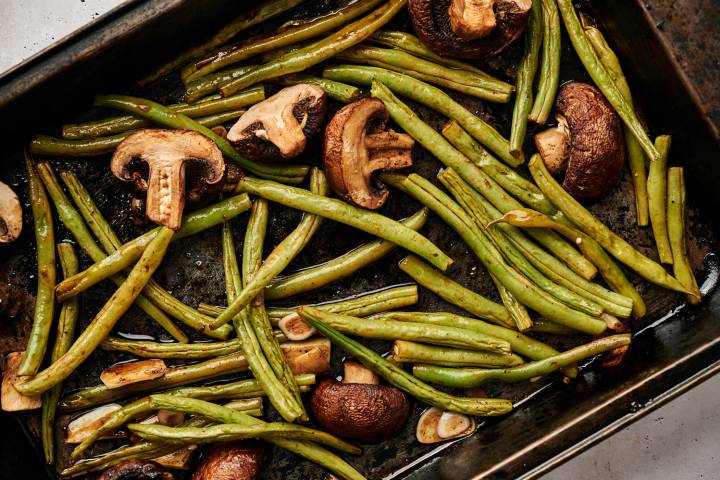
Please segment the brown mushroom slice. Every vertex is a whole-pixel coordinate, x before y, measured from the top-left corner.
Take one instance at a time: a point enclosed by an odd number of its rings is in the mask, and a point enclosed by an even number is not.
[[[0,404],[3,411],[10,412],[33,410],[40,408],[42,404],[42,398],[40,395],[34,396],[29,396],[23,395],[15,389],[15,385],[23,382],[30,377],[17,376],[17,371],[23,359],[25,352],[22,351],[18,352],[11,352],[6,357],[5,367],[2,373],[2,382],[0,398]]]
[[[231,128],[227,134],[227,138],[241,155],[256,161],[275,161],[294,158],[304,151],[308,140],[321,130],[327,113],[325,90],[316,85],[306,84],[298,84],[283,89],[276,94],[248,109]]]
[[[422,413],[418,422],[416,430],[416,437],[420,443],[427,444],[436,443],[469,435],[475,432],[477,427],[475,419],[466,415],[454,412],[445,411],[436,407],[431,407]]]
[[[265,451],[260,443],[248,441],[234,441],[214,444],[207,450],[192,476],[192,480],[254,480],[258,478],[265,462]]]
[[[294,374],[322,373],[329,370],[330,366],[331,352],[331,342],[325,338],[320,338],[296,342],[286,342],[281,344],[281,348],[289,367]]]
[[[20,202],[15,192],[9,186],[0,181],[0,244],[13,242],[20,234],[22,230],[22,210]]]
[[[94,409],[87,412],[72,420],[67,427],[67,432],[65,440],[67,444],[78,444],[88,438],[91,434],[105,423],[105,422],[113,413],[122,408],[120,404],[112,403]]]
[[[384,204],[388,196],[388,189],[372,177],[375,171],[391,171],[412,166],[411,151],[415,142],[411,136],[384,129],[389,115],[384,105],[380,100],[367,98],[347,105],[338,111],[326,127],[323,153],[324,169],[333,190],[339,195],[364,208],[376,209]]]
[[[175,477],[169,472],[162,469],[160,465],[155,462],[147,460],[140,460],[135,459],[122,462],[106,470],[98,478],[98,480],[174,480]]]
[[[566,165],[564,172],[553,172],[560,175],[564,173],[563,188],[576,199],[587,202],[597,201],[609,192],[617,183],[621,175],[625,157],[621,120],[600,91],[591,85],[579,82],[571,82],[566,84],[559,90],[556,102],[556,107],[559,121],[565,120],[567,128],[562,125],[551,133],[546,131],[536,135],[535,142],[545,164],[554,168],[562,164],[562,155],[565,151]],[[567,144],[567,150],[563,145],[564,140]]]
[[[292,313],[282,318],[278,323],[278,326],[288,340],[295,341],[300,341],[308,339],[316,333],[316,329],[303,320],[297,313]]]
[[[146,214],[151,220],[174,230],[179,230],[187,193],[189,197],[197,196],[211,185],[218,184],[224,178],[225,164],[222,154],[214,142],[200,133],[187,130],[144,129],[130,135],[117,147],[111,162],[111,170],[120,180],[133,183],[137,189],[147,191],[146,206]],[[193,172],[192,176],[185,174],[190,168]],[[143,162],[147,167],[147,174],[143,170]]]
[[[423,43],[440,55],[469,59],[479,59],[497,55],[520,37],[526,27],[533,0],[408,0],[408,8],[415,32]]]
[[[133,383],[156,379],[164,376],[167,371],[166,363],[160,359],[148,359],[148,360],[125,362],[114,365],[103,370],[100,375],[100,379],[105,386],[109,388],[116,388]]]
[[[322,380],[314,390],[311,400],[311,407],[315,418],[322,429],[339,436],[367,442],[378,442],[391,437],[403,427],[410,413],[411,407],[407,395],[397,388],[373,383],[354,383],[353,379],[363,382],[378,380],[370,374],[360,371],[365,367],[354,361],[345,371],[351,378],[348,384],[344,379],[343,383],[328,379]]]

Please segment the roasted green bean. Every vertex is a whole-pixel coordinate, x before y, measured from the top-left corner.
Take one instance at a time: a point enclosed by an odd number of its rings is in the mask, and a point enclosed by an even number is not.
[[[542,39],[542,58],[537,91],[532,108],[527,119],[539,125],[544,125],[547,121],[554,103],[559,83],[561,52],[561,28],[559,14],[555,0],[541,0],[543,32]]]
[[[659,153],[659,157],[650,163],[647,185],[649,212],[649,216],[656,245],[659,259],[661,263],[672,264],[673,260],[672,252],[668,238],[667,227],[666,209],[667,205],[667,182],[668,158],[671,141],[670,136],[666,135],[656,137],[655,146]]]
[[[541,317],[535,319],[532,330],[531,331],[535,332],[544,333],[548,333],[556,335],[576,335],[577,331],[563,325],[555,323]]]
[[[33,217],[37,256],[37,290],[33,315],[33,322],[25,349],[25,353],[17,372],[18,376],[34,376],[40,368],[48,346],[50,333],[52,327],[55,308],[55,296],[54,285],[56,281],[56,262],[54,232],[52,213],[48,196],[30,154],[25,150],[25,159],[29,190],[29,199]]]
[[[412,374],[422,380],[451,387],[468,388],[477,387],[489,382],[517,382],[527,380],[539,376],[549,374],[561,368],[614,349],[630,345],[631,341],[631,334],[620,334],[601,338],[551,357],[516,367],[501,369],[451,368],[426,365],[414,365]]]
[[[529,313],[525,307],[515,297],[497,278],[491,275],[492,280],[496,287],[502,303],[510,314],[510,317],[514,323],[517,330],[523,332],[532,328],[533,323]]]
[[[667,217],[667,226],[670,244],[672,249],[674,275],[683,286],[690,292],[687,297],[689,303],[696,304],[701,301],[701,294],[691,265],[687,255],[685,235],[685,215],[686,209],[685,200],[686,194],[682,167],[673,167],[668,170],[668,194]]]
[[[307,321],[335,344],[343,349],[364,365],[382,377],[389,383],[411,395],[421,401],[446,410],[459,412],[471,415],[488,416],[505,414],[512,410],[512,402],[502,399],[490,399],[455,397],[435,389],[417,379],[399,367],[358,342],[345,336],[324,322],[337,315],[311,307],[305,306],[298,308],[299,315]],[[361,323],[360,319],[355,322]]]
[[[516,355],[505,355],[494,353],[434,346],[403,340],[396,340],[393,345],[392,355],[394,361],[402,363],[422,363],[452,367],[468,366],[488,368],[497,367],[509,367],[522,364],[523,360]]]
[[[273,82],[287,86],[303,83],[315,84],[321,87],[329,98],[345,103],[350,103],[356,101],[361,97],[362,93],[359,89],[353,86],[316,76],[307,74],[291,74],[273,79]]]
[[[235,78],[237,78],[251,71],[258,66],[254,65],[249,65],[226,70],[209,75],[186,84],[185,95],[188,103],[192,104],[198,102],[205,96],[219,90],[221,85]]]

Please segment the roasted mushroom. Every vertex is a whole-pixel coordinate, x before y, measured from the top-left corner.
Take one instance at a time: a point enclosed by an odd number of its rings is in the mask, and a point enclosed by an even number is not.
[[[468,416],[460,413],[445,411],[436,407],[431,407],[421,415],[416,428],[416,437],[420,443],[428,444],[432,443],[436,443],[469,435],[475,431],[477,426],[474,418]]]
[[[174,480],[174,476],[169,472],[161,468],[161,466],[155,462],[147,460],[129,460],[118,464],[106,470],[98,478],[98,480]]]
[[[165,362],[161,359],[147,359],[142,360],[118,363],[103,370],[100,375],[101,382],[108,388],[115,388],[134,383],[156,379],[164,376],[167,370]]]
[[[256,161],[274,161],[293,158],[303,152],[309,139],[317,134],[322,129],[327,111],[325,91],[317,85],[299,84],[284,89],[267,99],[251,107],[232,127],[227,134],[227,138],[241,155]]]
[[[324,169],[333,190],[339,195],[364,208],[376,209],[384,204],[388,196],[388,189],[372,177],[375,171],[390,171],[408,167],[412,165],[411,151],[415,142],[411,136],[384,129],[389,115],[384,105],[380,100],[366,98],[345,106],[337,112],[326,128],[323,153]]]
[[[517,39],[526,27],[533,0],[408,0],[408,7],[414,29],[421,41],[438,54],[469,59],[480,59],[498,54]]]
[[[9,186],[0,181],[0,244],[13,242],[20,235],[22,228],[22,210],[21,205],[17,196],[13,190]]]
[[[379,385],[377,376],[356,361],[346,361],[344,365],[344,379],[342,383],[333,380],[325,379],[314,390],[311,401],[312,410],[316,420],[323,429],[336,435],[368,442],[378,442],[391,437],[402,428],[410,413],[410,402],[405,393],[394,387]]]
[[[259,443],[247,441],[237,441],[235,442],[225,442],[212,445],[204,455],[199,465],[193,474],[192,480],[253,480],[259,477],[265,460],[265,451]]]
[[[146,208],[146,215],[155,222],[175,230],[179,229],[186,198],[196,198],[203,195],[209,186],[218,184],[223,178],[225,171],[225,165],[222,154],[213,141],[201,134],[193,131],[177,130],[145,129],[130,135],[117,147],[111,162],[111,169],[115,176],[126,182],[132,182],[138,191],[147,191]],[[187,174],[192,169],[192,175]]]
[[[570,82],[562,87],[558,93],[556,104],[558,127],[543,131],[535,136],[535,144],[544,162],[552,174],[559,177],[564,174],[563,187],[575,198],[581,201],[595,201],[600,199],[615,186],[621,175],[625,155],[621,120],[599,90],[592,86],[581,82]]]
[[[0,404],[3,411],[12,412],[32,410],[40,408],[42,404],[42,398],[40,395],[32,396],[27,396],[22,394],[16,390],[15,385],[27,380],[28,377],[21,377],[16,374],[26,352],[22,351],[20,352],[12,352],[7,355],[5,361],[5,365],[2,374],[2,383],[0,399]]]

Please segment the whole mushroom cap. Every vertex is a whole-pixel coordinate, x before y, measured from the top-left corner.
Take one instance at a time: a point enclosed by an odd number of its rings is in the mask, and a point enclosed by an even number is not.
[[[213,444],[205,453],[192,476],[192,480],[253,480],[258,478],[265,462],[265,451],[261,444],[253,441],[233,441]]]

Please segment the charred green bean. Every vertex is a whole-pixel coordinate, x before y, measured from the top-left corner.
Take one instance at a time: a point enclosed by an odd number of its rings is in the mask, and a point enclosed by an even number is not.
[[[685,217],[686,207],[685,203],[686,195],[683,171],[683,167],[673,167],[668,170],[668,194],[667,217],[667,226],[670,244],[672,249],[674,275],[686,288],[690,293],[686,296],[690,304],[698,304],[701,299],[701,294],[691,265],[688,259],[685,236]]]
[[[555,0],[541,0],[543,30],[542,41],[542,58],[537,91],[532,108],[528,116],[528,120],[543,126],[547,121],[554,104],[560,76],[561,42],[561,28],[559,14]]]

